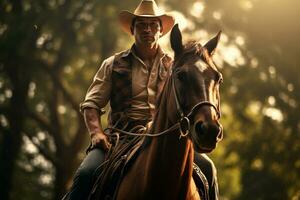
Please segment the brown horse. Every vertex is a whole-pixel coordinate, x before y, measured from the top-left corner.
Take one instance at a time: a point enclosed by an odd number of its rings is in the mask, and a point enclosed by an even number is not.
[[[158,110],[154,119],[152,127],[148,133],[154,136],[158,133],[162,133],[155,137],[148,137],[141,152],[126,174],[121,181],[116,197],[117,200],[143,200],[147,199],[151,200],[162,199],[174,200],[181,199],[200,199],[195,183],[192,177],[194,154],[194,150],[203,153],[211,152],[222,138],[222,127],[219,123],[220,113],[219,85],[222,80],[222,76],[214,64],[211,57],[218,43],[220,37],[220,33],[208,42],[202,47],[198,42],[191,42],[186,45],[182,45],[182,39],[181,32],[176,24],[171,33],[171,46],[175,53],[175,57],[172,70],[166,82],[160,98]],[[174,131],[165,131],[170,129]]]

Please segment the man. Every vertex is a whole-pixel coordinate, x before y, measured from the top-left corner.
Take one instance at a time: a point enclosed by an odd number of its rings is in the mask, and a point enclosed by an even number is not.
[[[129,130],[136,125],[141,125],[145,126],[152,120],[155,107],[155,102],[161,90],[173,60],[161,50],[158,42],[159,38],[169,32],[174,24],[174,18],[166,14],[160,13],[156,3],[152,0],[142,0],[134,13],[123,11],[119,14],[120,23],[124,31],[134,36],[135,42],[130,49],[117,54],[105,60],[97,72],[91,85],[88,90],[85,100],[81,103],[80,108],[83,114],[87,128],[91,138],[91,144],[89,152],[78,169],[74,178],[74,182],[68,195],[69,199],[78,199],[82,200],[87,198],[92,188],[92,178],[96,169],[104,160],[105,152],[110,149],[111,145],[107,136],[102,129],[100,117],[104,113],[103,109],[109,101],[110,102],[111,110],[109,114],[109,126],[115,126]],[[202,172],[211,177],[215,177],[215,169],[212,163],[207,159],[199,154],[196,158],[196,162],[201,164],[206,169]],[[216,178],[208,178],[209,183],[213,188],[217,190]],[[217,196],[214,190],[212,195]]]

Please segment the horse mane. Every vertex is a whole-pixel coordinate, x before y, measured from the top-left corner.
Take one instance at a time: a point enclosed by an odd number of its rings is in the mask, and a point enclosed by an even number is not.
[[[202,46],[199,42],[193,40],[189,41],[183,46],[183,51],[178,58],[175,58],[174,63],[182,63],[179,61],[190,56],[197,55],[201,56],[201,58],[204,62],[209,63],[207,62],[211,59],[210,58],[209,54],[206,48]]]

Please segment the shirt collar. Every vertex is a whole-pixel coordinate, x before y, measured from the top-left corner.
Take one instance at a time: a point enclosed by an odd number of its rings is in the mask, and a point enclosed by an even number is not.
[[[131,55],[133,55],[137,57],[138,57],[136,54],[135,48],[134,47],[135,45],[133,44],[130,49],[127,50],[123,52],[122,56],[120,57],[124,58],[127,57]],[[166,57],[166,54],[159,45],[158,47],[158,51],[156,57],[157,55],[160,59],[164,57],[165,55]]]

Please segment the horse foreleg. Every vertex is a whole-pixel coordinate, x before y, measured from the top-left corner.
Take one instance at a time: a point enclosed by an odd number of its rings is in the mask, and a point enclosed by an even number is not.
[[[186,200],[201,200],[198,190],[194,181],[192,177],[190,185],[190,189]]]

